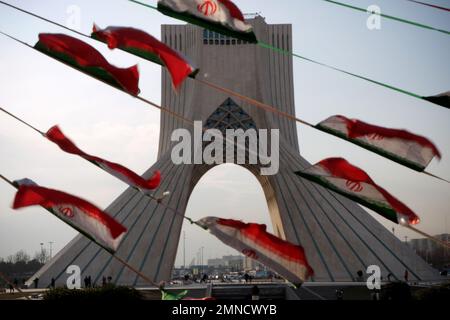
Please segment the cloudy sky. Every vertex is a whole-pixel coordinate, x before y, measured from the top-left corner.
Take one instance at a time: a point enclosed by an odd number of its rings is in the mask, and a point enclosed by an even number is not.
[[[121,163],[138,172],[143,172],[155,162],[158,148],[159,126],[159,112],[125,95],[10,40],[0,35],[0,106],[16,114],[44,131],[56,124],[84,150],[110,160]],[[387,20],[382,21],[381,30],[369,31],[366,26],[367,14],[335,6],[319,0],[279,0],[275,1],[235,0],[244,13],[260,12],[268,23],[291,23],[293,27],[295,52],[326,63],[424,95],[431,95],[450,90],[450,36]],[[443,155],[443,161],[433,161],[428,171],[450,179],[450,111],[445,109],[294,58],[296,115],[314,124],[334,114],[341,114],[388,127],[403,128],[428,137],[437,144]],[[104,208],[126,189],[124,184],[81,159],[65,154],[31,130],[5,115],[0,113],[0,144],[1,152],[0,173],[12,179],[28,177],[42,185],[66,191],[87,199]],[[450,185],[411,171],[350,144],[298,125],[301,154],[312,163],[331,156],[342,156],[366,170],[373,179],[410,206],[422,218],[421,229],[432,234],[450,232]],[[255,178],[248,171],[233,165],[224,165],[209,172],[195,189],[188,206],[187,215],[195,219],[211,215],[269,224],[270,220],[262,189]],[[9,2],[63,24],[74,25],[73,13],[80,12],[80,30],[88,34],[94,21],[102,27],[110,25],[125,25],[137,27],[159,37],[161,24],[176,24],[181,22],[123,0],[42,0],[38,1],[8,0]],[[0,258],[22,249],[32,254],[40,249],[40,243],[54,242],[53,253],[59,250],[77,233],[42,209],[32,208],[15,212],[10,209],[15,190],[0,182]],[[364,7],[375,4],[385,13],[410,19],[450,31],[450,20],[447,12],[421,6],[402,0],[348,0],[345,2]],[[100,43],[89,41],[114,64],[125,68],[139,62],[142,96],[160,103],[160,67],[119,51],[110,51]],[[0,5],[0,29],[31,44],[36,43],[38,32],[66,32],[49,24]],[[204,260],[235,252],[221,244],[210,235],[186,224],[186,263],[190,262],[204,245]],[[417,236],[397,226],[395,233],[401,238]],[[177,265],[183,264],[182,243],[177,258]],[[427,0],[432,3],[449,6],[447,0]],[[380,218],[381,222],[390,230],[394,225]]]

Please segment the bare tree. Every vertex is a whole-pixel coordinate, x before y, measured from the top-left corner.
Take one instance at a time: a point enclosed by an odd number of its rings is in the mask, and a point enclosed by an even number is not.
[[[35,253],[34,258],[35,261],[36,259],[39,263],[44,264],[48,261],[50,257],[47,249],[43,248],[43,249]]]
[[[30,256],[23,250],[19,250],[14,256],[14,263],[22,262],[24,263],[28,263],[30,260]]]

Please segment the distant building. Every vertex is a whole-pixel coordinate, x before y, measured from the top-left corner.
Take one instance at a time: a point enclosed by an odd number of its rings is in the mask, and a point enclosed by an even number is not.
[[[419,239],[411,239],[408,243],[412,249],[428,263],[438,268],[444,268],[450,266],[450,250],[440,245],[434,241],[430,239],[426,238],[421,238]],[[450,234],[443,234],[437,235],[434,237],[445,242],[450,242]]]
[[[246,271],[255,270],[257,271],[265,269],[265,267],[255,260],[248,257],[244,257],[244,270]]]
[[[207,261],[208,267],[222,267],[226,266],[226,263],[224,259],[220,258],[216,259],[210,259]]]
[[[223,258],[210,259],[208,260],[207,265],[207,266],[209,270],[213,270],[220,273],[223,272],[228,272],[233,271],[237,272],[245,270],[244,269],[244,257],[239,255],[230,255],[226,256],[221,257]]]
[[[229,255],[231,256],[223,256],[223,260],[225,261],[227,267],[231,268],[233,272],[234,271],[241,271],[243,270],[244,262],[244,257],[239,255],[237,256]]]

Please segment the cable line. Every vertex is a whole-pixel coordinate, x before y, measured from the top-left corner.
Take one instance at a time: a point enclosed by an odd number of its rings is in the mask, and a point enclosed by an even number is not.
[[[432,4],[426,3],[421,1],[411,0],[407,0],[405,1],[411,2],[422,5],[438,9],[443,10],[445,11],[450,12],[450,8],[448,8]]]
[[[367,77],[354,73],[332,66],[293,52],[279,48],[264,42],[258,41],[257,45],[264,48],[268,49],[287,55],[295,57],[314,64],[319,65],[344,74],[363,80],[367,81],[371,83],[406,95],[441,106],[443,106],[428,100],[423,96],[419,94],[379,81],[371,79]],[[134,0],[127,0],[131,2],[157,11],[156,7]],[[367,10],[361,9],[365,12]]]
[[[340,6],[366,13],[370,13],[376,15],[378,15],[384,18],[411,25],[425,29],[436,31],[447,35],[450,35],[450,31],[437,28],[427,25],[410,20],[389,15],[381,13],[375,12],[371,12],[364,8],[359,7],[340,2],[331,0],[321,0],[323,1]]]
[[[109,83],[83,70],[78,69],[64,61],[62,61],[50,55],[47,55],[29,44],[5,33],[0,30],[0,33],[9,38],[23,45],[49,57],[59,62],[92,78],[100,81],[108,85],[113,88],[125,93],[132,97],[137,99],[145,103],[171,115],[193,126],[195,125],[195,122],[167,108],[161,106],[145,98],[138,96],[136,96]],[[294,119],[300,123],[308,126],[319,131],[324,132],[315,126],[286,113],[275,109],[274,107],[266,105],[264,108],[264,104],[253,99],[237,94],[242,99],[256,106],[265,110],[268,108],[274,109],[281,114],[288,115],[290,119]],[[230,140],[228,137],[224,137],[223,140],[236,146],[239,150],[243,150],[261,158],[263,156],[256,153],[254,150],[248,149],[243,144],[235,143],[234,139]],[[423,171],[418,171],[448,183],[450,182],[433,174]],[[43,133],[27,123],[22,122],[42,135]],[[203,127],[201,132],[206,132],[209,128]],[[228,89],[221,88],[224,92],[228,92]],[[201,82],[203,80],[197,80]],[[208,85],[213,85],[209,83]]]

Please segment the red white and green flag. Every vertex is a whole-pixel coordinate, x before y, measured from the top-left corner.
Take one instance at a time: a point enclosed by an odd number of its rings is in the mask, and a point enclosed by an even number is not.
[[[96,78],[101,80],[130,94],[136,96],[139,94],[139,73],[137,65],[127,68],[119,68],[111,64],[94,48],[88,44],[76,38],[62,34],[54,34],[42,33],[38,35],[40,40],[36,43],[35,48],[43,53],[52,57]]]
[[[91,36],[96,39],[106,43],[110,49],[118,48],[131,53],[145,59],[156,63],[166,67],[171,75],[173,87],[177,90],[179,87],[188,76],[195,77],[199,70],[192,65],[181,53],[174,50],[147,33],[138,29],[127,27],[110,27],[100,30],[95,24]]]
[[[25,179],[13,182],[18,188],[13,205],[13,209],[17,209],[36,205],[40,205],[71,226],[104,248],[111,252],[115,252],[127,230],[126,228],[106,213],[101,210],[94,205],[82,199],[61,191],[41,187],[29,179]]]
[[[159,185],[161,180],[161,175],[159,171],[155,171],[152,177],[146,180],[134,172],[123,166],[86,153],[80,149],[68,138],[63,133],[58,126],[51,127],[45,135],[47,139],[56,144],[62,151],[79,156],[89,161],[132,187],[140,189],[144,191],[156,189]]]
[[[450,109],[450,91],[447,91],[447,92],[433,96],[426,97],[422,97],[422,99],[441,106]]]
[[[251,24],[246,23],[243,15],[239,8],[230,0],[158,0],[158,10],[164,14],[205,28],[219,33],[253,43],[258,43]]]
[[[312,268],[308,263],[303,247],[290,243],[271,234],[266,231],[266,226],[253,223],[245,223],[240,221],[224,219],[213,217],[207,217],[197,222],[197,224],[208,230],[215,236],[224,243],[252,259],[261,263],[279,274],[287,280],[294,284],[298,285],[304,282],[314,273]]]
[[[434,157],[441,158],[441,154],[435,145],[428,139],[422,136],[417,135],[404,130],[386,128],[368,124],[356,119],[349,119],[341,115],[333,116],[318,124],[315,128],[346,140],[417,171],[423,172]]]
[[[296,174],[311,181],[319,184],[340,194],[357,202],[378,213],[384,217],[398,224],[411,225],[419,224],[420,218],[409,208],[373,181],[367,173],[342,158],[328,158],[302,171],[295,172]]]

